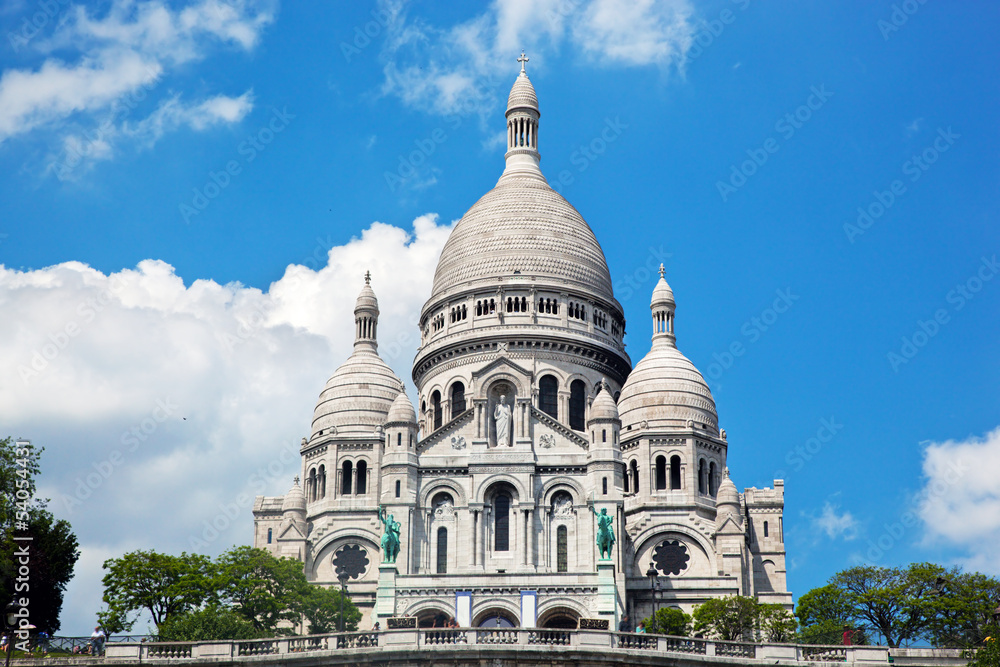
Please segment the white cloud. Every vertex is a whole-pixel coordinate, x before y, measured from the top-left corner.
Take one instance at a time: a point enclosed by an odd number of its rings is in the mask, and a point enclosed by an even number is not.
[[[67,593],[62,633],[85,633],[100,605],[100,563],[137,547],[176,553],[199,546],[195,538],[205,541],[210,554],[252,540],[252,496],[284,493],[300,470],[299,441],[308,432],[315,401],[329,375],[349,356],[353,342],[353,305],[367,269],[380,301],[380,354],[405,381],[420,337],[415,322],[429,291],[437,258],[451,228],[425,215],[415,220],[412,232],[377,222],[343,246],[303,248],[303,263],[291,265],[266,291],[202,279],[186,285],[170,265],[157,259],[108,275],[75,261],[24,272],[0,267],[0,307],[9,326],[0,328],[0,421],[10,433],[45,447],[40,492],[56,515],[70,520],[85,553]]]
[[[1000,575],[1000,562],[996,557],[1000,542],[1000,427],[982,437],[971,437],[960,441],[950,440],[940,443],[930,443],[925,447],[923,467],[926,482],[919,496],[918,512],[926,527],[928,542],[955,547],[963,552],[962,562],[967,568]]]
[[[452,28],[440,28],[407,16],[404,2],[385,0],[382,7],[389,19],[386,39],[382,53],[385,79],[382,93],[396,95],[408,106],[438,113],[486,113],[498,102],[495,91],[512,78],[515,54],[522,48],[528,50],[532,66],[544,66],[546,55],[560,49],[565,43],[596,64],[604,66],[639,66],[654,65],[664,68],[681,65],[693,38],[692,6],[689,0],[583,0],[574,3],[563,0],[495,0],[486,11]]]
[[[840,505],[826,501],[819,515],[810,517],[814,529],[824,534],[830,539],[842,538],[846,541],[854,540],[858,535],[859,524],[855,517],[848,511],[838,513]]]
[[[144,89],[152,89],[173,67],[206,57],[215,43],[250,51],[259,42],[263,29],[275,19],[272,8],[247,0],[202,0],[176,10],[158,0],[115,0],[103,15],[91,14],[85,6],[73,6],[49,38],[30,43],[45,58],[36,66],[20,69],[8,69],[0,73],[0,143],[35,130],[47,129],[63,136],[59,142],[64,150],[81,143],[80,136],[99,134],[101,139],[85,141],[89,157],[108,157],[112,154],[110,136],[128,137],[122,130],[122,101]],[[199,130],[219,122],[239,122],[249,109],[247,95],[239,97],[215,95],[186,109],[186,120],[159,125],[161,131],[186,126]],[[160,113],[165,105],[177,104],[169,98],[160,105]],[[155,124],[158,118],[155,113],[148,119]],[[58,50],[62,59],[50,55]],[[140,133],[140,141],[149,135]]]

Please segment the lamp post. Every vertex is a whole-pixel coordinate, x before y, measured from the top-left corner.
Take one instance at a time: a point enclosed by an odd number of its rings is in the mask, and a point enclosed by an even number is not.
[[[15,599],[6,605],[4,619],[7,636],[7,644],[6,667],[10,666],[11,655],[14,642],[14,630],[17,617],[17,613],[21,606]]]
[[[655,628],[657,625],[656,615],[658,611],[658,607],[655,592],[655,586],[659,573],[652,561],[646,573],[646,575],[650,581],[651,598],[653,606],[652,624]]]
[[[341,586],[339,628],[340,633],[344,631],[344,599],[346,595],[346,585],[349,575],[345,572],[341,572],[338,576]]]

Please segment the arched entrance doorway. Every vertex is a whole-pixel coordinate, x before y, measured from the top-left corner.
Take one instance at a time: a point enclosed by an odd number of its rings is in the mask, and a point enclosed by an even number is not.
[[[475,621],[473,625],[477,627],[490,628],[513,628],[518,627],[518,619],[505,610],[495,609],[491,609],[480,614]]]
[[[574,629],[578,628],[579,620],[579,615],[573,610],[566,608],[557,608],[545,612],[541,615],[538,621],[538,627],[554,629]]]
[[[452,619],[452,615],[445,611],[434,609],[429,609],[421,612],[417,615],[417,625],[421,628],[443,628],[448,627],[448,622]]]

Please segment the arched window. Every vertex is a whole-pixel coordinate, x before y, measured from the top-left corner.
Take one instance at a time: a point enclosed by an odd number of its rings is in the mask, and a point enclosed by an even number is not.
[[[568,528],[564,525],[560,525],[557,529],[556,558],[557,562],[557,572],[568,572]]]
[[[634,493],[639,493],[640,489],[639,476],[638,466],[636,460],[632,460],[630,465],[631,467],[633,490]]]
[[[667,487],[666,459],[662,456],[658,456],[655,460],[655,486],[656,490],[665,490]]]
[[[681,460],[679,456],[675,455],[670,458],[670,481],[671,489],[676,490],[681,489]]]
[[[630,491],[630,472],[627,466],[624,471],[623,480],[623,490],[627,495]]]
[[[306,492],[307,498],[311,501],[316,500],[316,486],[317,484],[316,469],[314,468],[310,470],[308,479]]]
[[[540,410],[555,419],[558,419],[558,381],[553,375],[544,375],[539,382],[539,406]]]
[[[447,551],[448,543],[448,536],[446,527],[440,527],[437,532],[437,566],[436,570],[438,574],[443,574],[447,573],[447,569],[448,555]]]
[[[356,471],[357,475],[356,488],[356,494],[361,495],[366,494],[367,480],[367,465],[366,461],[362,460],[357,463]]]
[[[267,543],[270,544],[272,543],[273,533],[273,529],[269,528],[267,534]]]
[[[319,485],[318,494],[319,498],[325,498],[326,492],[326,472],[325,465],[320,465],[317,479],[318,487]]]
[[[397,447],[400,447],[401,445],[401,432],[397,432]]]
[[[763,524],[763,533],[765,538],[769,537],[768,525],[768,521],[764,521]]]
[[[570,386],[569,415],[569,425],[571,429],[579,431],[585,431],[586,388],[585,383],[581,380],[577,379],[572,382]]]
[[[509,551],[509,513],[511,500],[510,496],[502,492],[495,496],[493,505],[494,515],[494,551]]]
[[[706,478],[705,459],[700,459],[698,466],[698,494],[706,494]]]
[[[431,399],[431,407],[433,414],[433,429],[435,430],[441,427],[442,423],[442,415],[441,396],[439,391],[435,390],[432,394]]]
[[[602,495],[607,495],[608,493],[608,482],[607,477],[603,477],[602,480]]]
[[[716,480],[716,466],[715,462],[711,462],[709,466],[708,485],[709,495],[713,497],[715,496],[717,491]]]
[[[342,495],[351,495],[352,489],[353,465],[351,461],[344,461],[342,465],[341,492]]]
[[[400,480],[396,480],[395,485],[395,497],[398,498],[401,496],[401,482]]]
[[[466,403],[464,385],[462,382],[456,382],[452,385],[451,392],[451,418],[453,419],[466,410]]]

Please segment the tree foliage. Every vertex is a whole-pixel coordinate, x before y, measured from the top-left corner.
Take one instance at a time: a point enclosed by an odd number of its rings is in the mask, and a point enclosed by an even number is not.
[[[310,584],[305,578],[302,563],[294,559],[278,558],[263,550],[242,546],[226,552],[213,561],[204,556],[189,554],[174,556],[148,551],[137,551],[105,562],[104,599],[108,608],[99,615],[102,626],[111,631],[129,630],[142,610],[149,612],[160,636],[176,640],[185,637],[207,639],[240,639],[293,633],[299,627],[307,626],[312,633],[330,632],[340,627],[341,592]],[[351,601],[344,598],[344,630],[355,630],[362,614]]]
[[[854,643],[865,643],[868,632],[880,635],[891,648],[922,641],[941,647],[965,647],[980,645],[986,635],[992,612],[1000,601],[1000,581],[979,573],[964,573],[958,568],[949,569],[930,563],[914,563],[904,568],[868,566],[853,567],[836,574],[827,586],[815,589],[801,596],[796,613],[803,627],[800,641],[822,643],[840,643],[840,629],[846,624],[857,630]]]
[[[75,565],[80,555],[77,539],[67,521],[55,518],[47,508],[47,501],[36,497],[36,478],[41,472],[40,460],[43,449],[30,446],[20,446],[9,437],[0,441],[0,573],[2,580],[0,595],[4,601],[27,598],[30,611],[30,623],[52,635],[60,628],[59,618],[66,586],[72,578]]]
[[[979,643],[965,650],[964,656],[969,660],[968,667],[1000,667],[1000,625],[993,623],[984,627],[985,635]]]
[[[196,609],[212,597],[212,562],[205,556],[183,553],[179,557],[151,551],[136,551],[125,554],[122,558],[105,560],[103,567],[107,572],[103,577],[104,593],[103,598],[108,607],[106,619],[125,630],[131,629],[136,619],[136,611],[147,610],[158,628],[172,616]]]
[[[676,636],[690,636],[692,625],[692,617],[679,609],[671,608],[663,608],[656,611],[655,615],[655,619],[648,617],[642,620],[648,633],[662,634]]]
[[[753,598],[738,595],[711,599],[696,608],[694,612],[694,630],[696,634],[729,641],[762,641],[783,643],[791,641],[795,635],[796,624],[795,617],[781,605],[761,603]]]
[[[266,636],[242,615],[230,608],[213,603],[202,609],[183,612],[170,617],[159,627],[158,636],[159,641],[202,641],[225,640],[246,640],[259,638]]]

